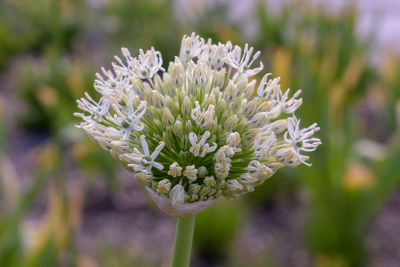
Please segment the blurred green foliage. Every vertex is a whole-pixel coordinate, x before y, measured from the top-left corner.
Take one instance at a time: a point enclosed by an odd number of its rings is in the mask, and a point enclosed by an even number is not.
[[[395,116],[395,108],[400,98],[400,60],[390,54],[380,69],[370,63],[370,40],[362,41],[355,35],[356,11],[351,7],[339,14],[328,14],[313,6],[300,1],[287,5],[279,15],[269,13],[269,8],[260,2],[252,16],[257,20],[259,27],[255,40],[249,42],[262,52],[266,71],[280,77],[283,88],[303,89],[304,104],[299,111],[304,124],[319,122],[323,144],[310,158],[314,166],[283,170],[241,202],[220,202],[198,215],[195,238],[195,254],[206,262],[222,266],[233,262],[226,257],[233,257],[235,266],[285,266],[268,251],[261,259],[241,260],[230,252],[241,226],[257,215],[257,208],[294,198],[299,194],[306,194],[307,216],[304,227],[304,245],[308,249],[311,263],[316,266],[364,266],[368,260],[366,249],[366,231],[371,218],[398,187],[400,179],[400,152],[399,131]],[[68,161],[89,177],[105,176],[111,192],[120,185],[116,175],[118,167],[109,155],[93,144],[78,131],[73,130],[76,99],[82,96],[84,91],[93,92],[94,72],[99,70],[99,58],[111,58],[124,45],[133,50],[153,46],[163,53],[164,65],[178,53],[182,33],[194,31],[215,41],[230,41],[240,44],[245,42],[242,24],[229,22],[227,5],[220,4],[204,11],[189,23],[184,23],[175,17],[172,1],[122,0],[97,1],[67,0],[12,1],[0,1],[0,66],[5,73],[12,67],[18,69],[15,94],[25,107],[17,114],[12,114],[27,131],[41,129],[49,139],[40,146],[40,155],[35,173],[27,186],[21,187],[13,170],[14,166],[7,156],[7,137],[10,133],[5,126],[4,101],[0,101],[1,192],[0,229],[0,266],[131,266],[128,262],[135,262],[141,266],[153,266],[145,260],[133,258],[117,248],[104,246],[98,263],[86,255],[81,255],[74,239],[84,207],[78,200],[84,197],[84,188],[69,188],[64,172]],[[26,223],[28,214],[43,191],[49,192],[46,213],[35,232],[37,237],[29,241]],[[370,139],[384,149],[382,155],[366,154],[356,146],[363,139]]]
[[[203,260],[214,263],[218,263],[227,256],[227,251],[235,236],[243,222],[243,218],[246,214],[243,204],[239,201],[228,201],[224,200],[216,203],[212,206],[199,214],[196,219],[196,224],[194,237],[195,247],[195,251],[200,255]]]
[[[71,49],[72,43],[76,35],[81,28],[80,19],[81,14],[80,9],[81,0],[67,0],[63,1],[41,0],[34,1],[24,0],[16,1],[6,0],[0,2],[0,67],[3,67],[9,57],[14,54],[27,52],[34,53],[40,52],[57,42],[61,49],[66,50]]]

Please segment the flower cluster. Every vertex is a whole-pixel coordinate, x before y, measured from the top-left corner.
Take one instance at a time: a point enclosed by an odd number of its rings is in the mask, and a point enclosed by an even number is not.
[[[97,102],[87,94],[77,101],[81,113],[74,113],[83,120],[78,126],[86,131],[91,138],[134,173],[137,179],[158,194],[167,197],[173,205],[214,199],[223,196],[230,198],[252,191],[284,166],[295,167],[302,163],[307,165],[308,156],[303,153],[314,151],[321,142],[314,134],[319,129],[315,123],[306,128],[300,128],[300,120],[293,114],[301,105],[300,90],[289,96],[289,90],[282,92],[278,78],[271,78],[268,73],[258,82],[253,77],[263,69],[263,65],[254,66],[260,52],[253,53],[253,48],[246,44],[244,49],[229,42],[214,44],[194,34],[183,37],[179,57],[169,64],[167,72],[163,69],[161,53],[152,48],[145,52],[141,49],[137,57],[133,57],[126,48],[122,48],[123,59],[116,57],[111,70],[102,69],[102,74],[96,74],[94,88],[101,95]]]

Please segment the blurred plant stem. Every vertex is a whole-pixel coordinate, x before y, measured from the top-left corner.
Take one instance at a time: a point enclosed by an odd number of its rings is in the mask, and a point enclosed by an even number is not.
[[[177,218],[177,223],[174,248],[172,263],[171,267],[188,267],[190,262],[190,258],[193,236],[195,223],[195,219],[196,215],[190,216]]]

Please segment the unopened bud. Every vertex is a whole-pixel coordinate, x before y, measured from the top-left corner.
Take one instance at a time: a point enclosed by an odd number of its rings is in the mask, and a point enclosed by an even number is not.
[[[215,187],[216,186],[216,182],[213,176],[208,176],[204,178],[204,184],[211,187]]]
[[[174,163],[170,165],[169,169],[168,174],[175,178],[181,175],[182,167],[181,168],[177,162],[174,162]]]
[[[257,111],[259,99],[258,98],[254,98],[254,99],[246,103],[243,108],[243,111],[246,116],[253,116]]]
[[[185,131],[188,132],[192,132],[193,130],[193,126],[191,120],[187,120],[185,126]]]
[[[237,125],[238,121],[238,118],[236,114],[231,116],[225,121],[224,125],[225,129],[229,131],[229,130],[233,130]]]
[[[170,75],[167,73],[165,73],[164,72],[162,81],[163,87],[166,91],[167,94],[171,96],[175,96],[176,94],[176,88],[172,82],[171,79]]]
[[[226,71],[223,67],[221,70],[217,71],[215,76],[214,85],[216,87],[222,88],[225,83],[226,79]]]
[[[210,193],[211,192],[211,188],[208,186],[202,186],[202,187],[199,193],[201,196],[208,196]]]
[[[161,194],[168,194],[171,188],[171,183],[168,179],[164,179],[162,180],[158,183],[157,192]]]
[[[226,180],[224,179],[217,179],[216,186],[218,189],[221,189],[225,187]]]
[[[172,205],[179,205],[184,203],[185,198],[184,187],[180,184],[178,184],[174,186],[170,192],[169,197],[172,203]]]
[[[227,145],[228,145],[232,147],[237,147],[240,143],[240,134],[237,132],[233,132],[235,133],[230,133],[227,139]]]
[[[189,116],[192,108],[192,105],[190,100],[188,96],[185,96],[183,100],[181,110],[183,115],[185,116]]]
[[[137,173],[136,174],[136,179],[141,183],[145,185],[148,185],[152,180],[153,176],[151,172],[147,170],[143,170]]]
[[[201,187],[200,185],[193,183],[189,185],[189,192],[193,194],[196,194],[200,191]]]
[[[245,93],[246,88],[247,84],[247,77],[243,76],[239,76],[241,77],[237,83],[236,82],[236,86],[238,94],[239,95],[243,95],[241,94]]]
[[[270,128],[274,133],[278,134],[284,132],[287,128],[287,121],[286,119],[283,119],[276,121],[271,124]]]
[[[253,176],[248,173],[245,173],[240,176],[239,181],[242,185],[252,185],[256,183],[257,181],[257,177]]]
[[[178,87],[182,86],[185,78],[185,73],[184,68],[181,62],[178,57],[175,57],[175,61],[173,63],[171,62],[168,69],[168,73],[170,74],[171,82],[177,87]]]
[[[256,114],[255,114],[251,120],[254,126],[257,127],[261,127],[265,125],[268,121],[268,113],[266,112],[260,112]]]
[[[232,81],[229,81],[229,82],[224,92],[223,96],[225,101],[230,102],[236,98],[238,93],[238,91],[235,85]]]
[[[250,98],[253,97],[254,93],[255,86],[256,84],[256,80],[252,80],[251,82],[247,84],[245,91],[245,94],[246,98]]]
[[[202,178],[206,176],[207,174],[207,170],[205,166],[202,166],[198,168],[198,174],[199,178]]]
[[[235,179],[231,179],[226,182],[226,191],[230,193],[234,193],[239,192],[242,190],[243,190],[243,186]]]
[[[204,106],[214,105],[214,106],[216,105],[216,101],[215,94],[213,93],[209,94],[211,95],[206,96],[206,98],[204,102]]]
[[[195,181],[197,179],[197,175],[198,171],[195,167],[195,165],[189,165],[191,166],[186,166],[185,171],[184,170],[183,175],[187,177],[190,181]]]
[[[182,124],[180,120],[176,120],[172,130],[173,130],[174,134],[177,136],[182,136],[183,134],[183,128]]]
[[[174,122],[174,118],[170,110],[166,107],[164,107],[162,115],[162,120],[165,125],[172,125]]]

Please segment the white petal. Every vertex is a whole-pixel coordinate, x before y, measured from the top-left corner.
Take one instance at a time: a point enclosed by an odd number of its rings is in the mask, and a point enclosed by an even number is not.
[[[141,143],[143,150],[143,151],[146,156],[150,156],[148,145],[144,135],[141,135],[140,138]]]

